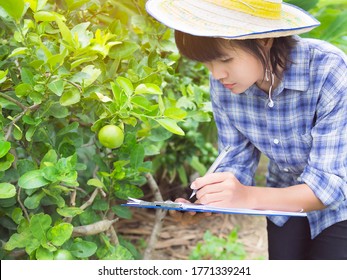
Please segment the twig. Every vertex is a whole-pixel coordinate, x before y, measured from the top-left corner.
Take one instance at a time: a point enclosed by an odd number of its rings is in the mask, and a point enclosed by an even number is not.
[[[21,208],[22,209],[27,220],[30,221],[30,219],[28,213],[26,209],[21,201],[20,197],[21,189],[22,188],[18,188],[17,200]]]
[[[18,106],[22,108],[22,110],[26,110],[27,108],[26,106],[21,103],[17,100],[5,94],[0,92],[0,97],[4,97],[2,98],[6,99],[11,102],[16,104]]]
[[[158,240],[158,237],[161,231],[163,223],[163,219],[165,218],[167,211],[165,210],[157,210],[154,224],[150,237],[147,248],[145,250],[143,258],[145,260],[150,260],[152,257],[152,253]],[[162,201],[163,199],[158,186],[155,180],[152,175],[148,173],[146,176],[149,186],[154,195],[155,199],[155,200]]]
[[[114,245],[119,245],[119,241],[116,230],[115,229],[113,225],[111,225],[107,231],[107,233],[110,237],[110,243]],[[112,220],[116,219],[115,214],[113,211],[108,211],[107,216],[106,214],[107,220]],[[110,205],[111,207],[116,204],[115,203],[114,201],[110,201]]]
[[[77,193],[76,189],[74,189],[71,194],[70,197],[70,205],[73,207],[77,206],[76,205],[76,199]]]
[[[92,204],[97,195],[99,191],[98,188],[96,188],[89,199],[81,206],[80,205],[80,209],[84,210]]]
[[[73,234],[72,234],[74,237],[79,236],[86,236],[95,235],[108,230],[114,223],[118,221],[118,218],[111,220],[105,220],[99,221],[95,223],[87,225],[74,227],[73,230]]]
[[[16,122],[24,115],[29,111],[34,110],[35,110],[41,105],[37,104],[36,104],[29,107],[25,107],[25,109],[13,119],[9,125],[9,126],[8,130],[5,136],[5,140],[8,140],[12,132],[13,127]]]
[[[96,188],[89,199],[81,206],[80,205],[80,209],[84,210],[91,205],[92,205],[93,202],[98,193],[98,189]],[[79,188],[76,188],[71,195],[70,202],[72,206],[73,204],[74,202],[75,204],[74,198],[75,200],[76,190]],[[66,217],[65,219],[64,217],[64,222],[66,222],[71,223],[72,219],[71,217]]]
[[[159,187],[157,183],[153,177],[150,173],[148,173],[145,175],[150,188],[154,196],[155,200],[160,201],[164,200],[163,199],[163,198],[160,191]]]

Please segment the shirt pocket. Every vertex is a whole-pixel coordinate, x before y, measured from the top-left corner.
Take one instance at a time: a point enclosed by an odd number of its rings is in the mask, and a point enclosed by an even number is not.
[[[285,140],[286,157],[286,161],[289,166],[289,170],[294,173],[299,174],[303,171],[307,164],[312,145],[313,139],[310,132],[304,132],[299,130],[295,130],[290,136],[290,137]]]

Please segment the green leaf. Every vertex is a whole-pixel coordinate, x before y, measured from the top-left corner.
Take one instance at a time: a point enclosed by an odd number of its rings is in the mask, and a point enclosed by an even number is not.
[[[0,183],[0,199],[4,199],[14,197],[16,194],[16,190],[15,186],[9,183]]]
[[[7,77],[6,78],[8,71],[9,70],[4,71],[0,70],[0,84],[6,81]]]
[[[191,166],[193,168],[198,172],[200,176],[203,176],[206,172],[206,167],[199,161],[198,157],[194,156],[193,156],[189,163]]]
[[[53,103],[49,109],[48,112],[49,115],[54,117],[55,118],[60,119],[64,118],[68,116],[70,112],[69,111],[66,107],[64,107],[58,102],[54,103]]]
[[[102,260],[133,260],[134,258],[130,251],[128,249],[121,245],[117,245],[115,248],[115,249],[111,254],[107,254]]]
[[[109,57],[113,59],[123,59],[130,58],[133,54],[133,53],[139,49],[139,45],[133,42],[121,42],[123,43],[112,47],[111,51],[109,53]]]
[[[48,88],[55,94],[60,97],[63,94],[64,90],[64,81],[62,80],[58,80],[54,81],[48,84]]]
[[[75,104],[79,102],[81,97],[80,94],[79,90],[78,90],[74,88],[64,92],[60,99],[60,104],[63,106],[69,106]]]
[[[9,58],[24,54],[26,54],[28,49],[27,47],[21,47],[14,49],[8,57]]]
[[[77,9],[90,1],[91,0],[65,0],[65,1],[67,5],[69,10],[72,11]]]
[[[45,154],[41,161],[40,169],[46,166],[50,166],[57,163],[58,159],[58,156],[56,151],[52,149]]]
[[[123,89],[127,96],[131,96],[133,94],[134,90],[133,84],[132,83],[129,79],[122,77],[117,77],[116,81],[119,86]]]
[[[79,126],[79,123],[77,122],[72,122],[72,123],[66,126],[57,133],[57,136],[61,136],[73,131],[76,131]]]
[[[21,224],[20,223],[24,218],[23,214],[23,210],[21,208],[17,207],[13,209],[11,216],[12,220],[17,224]]]
[[[181,109],[172,107],[173,108],[169,108],[164,111],[164,116],[165,116],[172,119],[178,120],[182,120],[187,116],[187,112]]]
[[[14,155],[13,155],[10,153],[8,153],[5,157],[1,158],[0,159],[0,172],[3,171],[4,171],[10,168],[15,159]]]
[[[14,139],[18,141],[20,141],[21,140],[23,136],[23,132],[22,131],[18,125],[14,124],[13,135]]]
[[[11,143],[7,141],[4,141],[0,140],[0,158],[4,157],[10,150],[11,148]]]
[[[30,4],[30,8],[35,12],[39,10],[43,9],[46,4],[48,0],[26,0],[26,2]]]
[[[82,258],[87,258],[91,256],[95,253],[97,249],[97,245],[95,243],[82,240],[80,240],[76,242],[70,247],[70,251],[75,257]]]
[[[150,101],[146,98],[142,96],[134,96],[131,98],[131,102],[138,107],[139,107],[147,111],[151,110],[150,109],[151,104],[152,105]]]
[[[35,208],[39,207],[41,201],[44,196],[45,198],[45,193],[41,191],[27,197],[24,201],[24,205],[29,209],[37,209]]]
[[[78,66],[86,62],[90,62],[95,60],[99,57],[96,55],[93,56],[89,55],[86,57],[84,57],[76,60],[71,63],[71,67],[70,70],[72,70]]]
[[[63,17],[59,15],[60,16],[56,15],[55,21],[57,22],[58,26],[64,41],[70,45],[71,46],[75,45],[74,44],[73,38],[71,33],[69,29],[65,23],[63,21]]]
[[[145,83],[147,84],[141,84],[137,86],[135,90],[135,94],[147,94],[158,95],[162,95],[163,93],[159,86],[155,85],[157,84]]]
[[[65,207],[63,208],[59,208],[56,210],[58,214],[59,214],[64,217],[74,217],[84,212],[83,211],[81,208],[77,207]]]
[[[11,251],[16,248],[25,248],[29,242],[30,243],[33,239],[33,237],[30,231],[29,230],[25,230],[18,234],[19,233],[14,233],[7,242],[4,247],[5,250]]]
[[[37,23],[38,22],[42,21],[45,22],[50,22],[55,21],[56,17],[56,16],[53,12],[45,11],[39,11],[34,14],[34,17]]]
[[[130,219],[132,218],[132,214],[131,210],[127,207],[122,206],[118,205],[114,206],[111,207],[112,211],[119,217],[125,219]]]
[[[85,67],[81,70],[81,72],[86,74],[87,78],[83,78],[84,86],[87,87],[93,84],[98,78],[101,74],[101,70],[92,65],[89,65]]]
[[[172,119],[156,119],[157,122],[163,127],[169,131],[175,134],[183,136],[184,135],[185,135],[184,131],[177,125],[177,121],[176,121]]]
[[[126,200],[130,197],[136,198],[140,198],[144,195],[142,190],[138,187],[133,185],[125,185],[119,186],[121,185],[116,185],[115,188],[115,194],[118,198]]]
[[[71,237],[73,230],[73,226],[69,223],[61,223],[51,228],[47,233],[47,238],[53,245],[57,246],[61,246]]]
[[[104,188],[105,186],[100,180],[96,178],[91,178],[93,179],[89,179],[87,182],[88,185],[97,187],[98,188]]]
[[[53,252],[52,252],[49,250],[40,246],[36,251],[35,255],[37,260],[53,260]]]
[[[177,170],[180,180],[184,186],[188,185],[188,180],[187,171],[186,171],[184,166],[182,165],[180,165],[177,169]]]
[[[52,222],[52,218],[49,215],[41,213],[35,215],[31,218],[29,227],[32,234],[35,237],[39,240],[41,241],[41,243],[46,241],[46,233],[47,231],[50,227]]]
[[[31,92],[32,94],[33,89],[32,85],[25,83],[24,83],[17,85],[15,88],[15,92],[18,97],[23,97],[28,96]]]
[[[21,18],[23,14],[25,5],[23,0],[10,0],[12,1],[4,0],[0,0],[0,7],[2,7],[7,13],[10,16],[18,22]]]
[[[24,189],[33,189],[42,187],[49,184],[50,182],[45,179],[42,170],[35,170],[27,172],[20,177],[18,183],[19,186]]]
[[[130,156],[130,164],[136,169],[140,166],[141,166],[144,160],[145,155],[145,151],[144,147],[140,144],[137,144],[132,150]]]

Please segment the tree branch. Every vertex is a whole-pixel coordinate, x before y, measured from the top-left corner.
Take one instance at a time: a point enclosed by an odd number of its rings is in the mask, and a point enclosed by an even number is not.
[[[27,108],[26,106],[21,103],[17,100],[5,94],[0,92],[0,97],[4,97],[2,98],[6,99],[11,102],[16,104],[18,106],[22,108],[22,110],[26,110]]]
[[[147,247],[144,253],[143,259],[148,260],[152,259],[152,253],[158,240],[158,237],[161,231],[164,218],[165,218],[167,211],[165,210],[157,210],[156,212],[155,221]],[[152,175],[148,173],[146,176],[149,186],[154,195],[156,201],[162,201],[163,199],[162,194],[161,196],[160,190],[155,180]]]

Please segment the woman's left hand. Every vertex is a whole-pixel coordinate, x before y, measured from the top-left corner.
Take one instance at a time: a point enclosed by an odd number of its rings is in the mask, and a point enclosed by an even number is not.
[[[194,181],[191,187],[193,189],[197,189],[197,193],[196,196],[200,203],[205,204],[212,206],[224,207],[243,208],[252,208],[251,198],[250,192],[250,188],[240,183],[238,179],[230,172],[221,172],[219,173],[211,173],[199,178]]]

